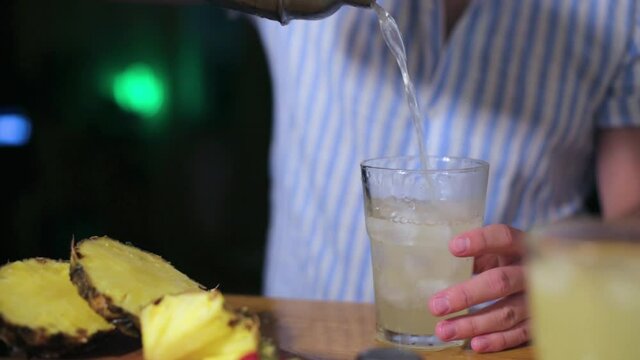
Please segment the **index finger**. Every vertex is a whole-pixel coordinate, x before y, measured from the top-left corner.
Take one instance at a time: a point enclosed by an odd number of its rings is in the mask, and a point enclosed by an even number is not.
[[[471,230],[463,233],[453,238],[449,243],[449,249],[453,255],[463,257],[476,256],[486,254],[509,255],[521,255],[523,252],[523,244],[524,232],[509,226],[500,224],[495,224]]]
[[[525,282],[525,277],[523,267],[519,265],[517,266],[508,266],[491,269],[464,282],[450,287],[435,294],[429,299],[428,306],[431,312],[436,316],[440,316],[456,312],[487,301],[494,300],[520,292],[524,290]]]

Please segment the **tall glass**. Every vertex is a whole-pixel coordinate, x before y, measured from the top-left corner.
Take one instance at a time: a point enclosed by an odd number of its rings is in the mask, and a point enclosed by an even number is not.
[[[421,165],[420,157],[395,157],[366,160],[361,165],[367,230],[371,243],[378,339],[395,344],[434,350],[446,347],[462,345],[462,341],[442,342],[434,334],[438,319],[430,314],[427,305],[428,298],[438,291],[469,278],[472,272],[472,259],[455,258],[448,250],[448,242],[456,235],[468,230],[482,226],[489,166],[484,161],[454,157],[427,157],[425,165]]]
[[[534,231],[528,237],[530,257],[527,262],[533,335],[536,359],[549,360],[578,359],[640,359],[640,347],[637,342],[640,331],[640,221],[620,223],[604,223],[594,220],[578,220],[570,222],[558,224]]]

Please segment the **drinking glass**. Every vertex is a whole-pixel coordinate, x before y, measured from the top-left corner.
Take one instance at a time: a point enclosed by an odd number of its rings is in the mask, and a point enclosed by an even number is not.
[[[469,278],[472,272],[472,259],[457,258],[449,253],[448,241],[462,232],[482,226],[489,166],[486,162],[467,158],[429,156],[421,163],[420,157],[395,157],[366,160],[361,165],[367,231],[371,242],[375,297],[377,335],[380,340],[398,345],[428,349],[437,349],[461,345],[463,341],[443,342],[434,335],[436,322],[440,319],[430,314],[427,305],[428,298],[438,291]]]
[[[529,257],[527,264],[533,336],[536,359],[548,360],[573,359],[640,359],[640,348],[637,337],[640,332],[640,222],[605,223],[592,219],[582,219],[557,224],[533,231],[528,237]]]

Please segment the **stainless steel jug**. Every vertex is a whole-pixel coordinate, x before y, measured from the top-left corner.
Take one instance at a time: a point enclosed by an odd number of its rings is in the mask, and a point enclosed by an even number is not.
[[[326,17],[332,14],[343,5],[348,5],[364,7],[370,7],[374,0],[208,0],[214,5],[278,21],[284,25],[293,19],[317,19]]]

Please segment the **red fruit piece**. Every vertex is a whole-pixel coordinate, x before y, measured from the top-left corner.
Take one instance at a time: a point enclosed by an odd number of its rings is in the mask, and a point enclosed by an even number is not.
[[[257,352],[253,352],[243,356],[240,360],[260,360]]]

